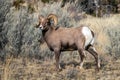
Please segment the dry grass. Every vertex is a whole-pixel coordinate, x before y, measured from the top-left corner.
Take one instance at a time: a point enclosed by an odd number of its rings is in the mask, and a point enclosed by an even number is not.
[[[15,58],[11,57],[5,60],[8,62],[0,65],[0,72],[1,80],[98,80],[96,79],[103,80],[107,80],[105,79],[114,80],[119,80],[120,78],[120,72],[119,74],[120,68],[120,60],[114,61],[107,63],[102,63],[102,68],[99,73],[95,71],[95,67],[93,63],[93,61],[85,62],[84,69],[82,70],[81,71],[78,67],[79,61],[75,61],[71,62],[68,63],[63,65],[64,67],[64,68],[61,72],[57,72],[53,69],[55,68],[54,61],[51,60],[47,61],[43,61],[35,59],[30,60],[29,58]]]
[[[119,27],[120,23],[120,18],[119,20],[120,14],[116,14],[118,15],[111,15],[111,17],[102,18],[98,18],[90,16],[86,16],[89,17],[85,19],[80,21],[80,24],[90,25],[90,28],[97,33],[101,32],[102,31],[106,28],[110,27],[110,28],[114,27],[115,28]]]
[[[4,78],[2,79],[7,80],[8,80],[11,75],[9,75],[13,73],[12,72],[10,68],[11,60],[12,62],[13,57],[12,56],[8,59],[6,59],[6,61],[4,65]]]

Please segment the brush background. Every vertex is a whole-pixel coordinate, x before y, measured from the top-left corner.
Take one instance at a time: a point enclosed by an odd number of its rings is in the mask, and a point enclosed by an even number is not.
[[[14,0],[0,0],[0,60],[1,58],[0,65],[0,76],[1,80],[64,80],[86,80],[90,79],[92,80],[101,79],[99,80],[108,79],[120,79],[120,75],[119,71],[120,67],[120,34],[120,16],[119,11],[114,11],[114,9],[111,9],[107,14],[107,10],[103,10],[102,17],[95,17],[95,12],[94,10],[91,14],[89,11],[88,7],[83,7],[85,6],[84,4],[80,5],[81,1],[86,1],[84,0],[73,0],[73,2],[70,0],[68,1],[66,0],[65,5],[64,0],[63,1],[57,0],[56,1],[52,0],[51,1],[47,0]],[[77,52],[78,51],[68,52],[62,52],[60,61],[62,66],[66,68],[62,72],[58,73],[57,74],[54,70],[54,53],[50,51],[45,43],[42,43],[38,41],[42,38],[41,31],[38,29],[34,28],[35,25],[38,21],[38,15],[42,15],[46,16],[51,13],[56,14],[58,17],[58,26],[69,27],[78,27],[79,25],[83,25],[88,26],[94,31],[96,35],[95,40],[95,44],[94,44],[98,52],[99,52],[100,58],[102,62],[102,70],[97,74],[95,74],[95,71],[94,58],[86,52],[86,62],[84,66],[85,70],[84,71],[80,71],[77,67],[79,63],[79,56]],[[102,3],[109,4],[113,6],[114,6],[118,5],[120,1],[118,0],[113,0],[113,2],[107,1],[109,2],[104,2],[107,0],[103,0]],[[60,7],[63,3],[65,7]]]

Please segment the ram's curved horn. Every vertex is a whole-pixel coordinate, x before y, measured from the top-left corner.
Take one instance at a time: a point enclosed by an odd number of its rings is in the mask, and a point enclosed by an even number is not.
[[[58,22],[58,19],[56,15],[54,14],[49,14],[47,18],[48,19],[53,19],[54,23],[54,26],[56,26]]]

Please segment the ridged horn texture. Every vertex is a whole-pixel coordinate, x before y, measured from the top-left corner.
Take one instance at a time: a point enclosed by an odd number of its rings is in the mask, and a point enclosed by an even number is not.
[[[47,18],[47,19],[51,20],[49,19],[53,19],[54,23],[54,26],[56,26],[58,22],[58,19],[56,15],[54,14],[49,14]]]

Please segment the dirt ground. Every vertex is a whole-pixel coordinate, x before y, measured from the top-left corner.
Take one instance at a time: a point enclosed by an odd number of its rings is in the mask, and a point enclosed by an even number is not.
[[[101,65],[102,66],[99,72],[98,73],[95,69],[95,66],[94,61],[86,61],[84,65],[84,69],[80,70],[78,66],[79,62],[78,61],[74,61],[66,63],[63,63],[61,62],[62,71],[58,72],[55,71],[55,65],[54,60],[48,60],[44,61],[33,59],[21,58],[11,58],[13,57],[6,59],[6,62],[0,64],[0,80],[120,80],[120,60],[114,60],[110,62],[102,62]]]

